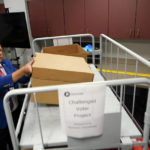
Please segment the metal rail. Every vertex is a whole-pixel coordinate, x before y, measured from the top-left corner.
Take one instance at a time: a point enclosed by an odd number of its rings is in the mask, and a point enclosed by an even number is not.
[[[93,35],[91,34],[74,34],[76,35],[71,35],[59,36],[49,37],[45,37],[37,38],[32,41],[33,52],[33,56],[34,55],[36,51],[35,48],[36,42],[40,41],[44,41],[46,46],[46,41],[49,40],[59,39],[74,38],[80,38],[80,45],[82,41],[83,36],[84,37],[90,37],[91,39],[92,44],[93,48],[92,55],[92,61],[94,65],[95,63],[95,40]]]
[[[150,67],[150,62],[139,55],[135,53],[126,47],[122,45],[116,41],[107,36],[103,34],[101,34],[100,37],[100,42],[101,46],[100,44],[101,50],[103,50],[102,45],[102,40],[103,38],[107,40],[105,41],[108,41],[115,45],[123,51],[132,56],[137,60],[141,62],[147,66]]]
[[[100,37],[100,47],[101,51],[100,60],[101,62],[100,67],[100,71],[106,80],[113,79],[121,79],[132,78],[136,78],[140,76],[142,77],[143,76],[150,77],[150,62],[139,55],[135,53],[128,48],[122,45],[116,41],[107,36],[103,34],[101,34]],[[132,106],[131,115],[132,119],[134,119],[135,109],[136,100],[137,88],[139,88],[135,85],[132,85],[133,89]],[[126,88],[125,85],[123,91],[124,99],[124,103],[126,102],[125,97],[126,92]],[[119,93],[118,88],[116,85],[115,90],[116,95]],[[116,55],[113,54],[115,53]]]
[[[13,145],[13,147],[15,150],[19,150],[19,142],[17,137],[15,133],[14,122],[13,124],[12,116],[9,105],[9,98],[14,95],[28,94],[33,93],[41,92],[56,91],[61,87],[61,88],[65,87],[64,88],[71,86],[76,87],[82,84],[87,85],[95,85],[99,84],[100,85],[113,86],[121,85],[136,84],[140,84],[144,83],[150,86],[150,80],[143,78],[133,78],[135,79],[130,79],[112,80],[108,81],[92,82],[83,83],[64,85],[54,86],[36,87],[34,88],[18,89],[10,91],[5,95],[4,100],[4,107],[8,124],[9,129],[12,141]],[[145,114],[144,128],[143,141],[142,143],[141,141],[141,145],[144,145],[144,150],[146,150],[148,143],[150,127],[150,89],[149,87],[149,92],[148,96],[147,107]],[[121,147],[121,145],[117,145],[120,147]],[[139,144],[138,142],[137,144]],[[95,147],[96,149],[96,146]]]

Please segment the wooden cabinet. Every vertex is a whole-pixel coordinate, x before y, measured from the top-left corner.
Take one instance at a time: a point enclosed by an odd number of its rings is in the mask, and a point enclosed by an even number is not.
[[[73,34],[92,33],[95,37],[99,37],[100,34],[103,33],[113,38],[122,38],[126,39],[133,38],[133,39],[138,38],[145,39],[150,38],[150,29],[149,31],[150,24],[150,20],[149,18],[150,14],[150,10],[149,8],[150,4],[150,0],[31,0],[29,3],[29,13],[31,24],[32,33],[34,37],[47,36],[54,36],[67,34]]]
[[[137,3],[137,12],[136,17],[135,32],[135,38],[146,39],[150,39],[150,0],[138,0]]]
[[[98,36],[102,33],[107,34],[108,32],[108,0],[85,0],[85,20],[86,28],[86,32],[91,33],[96,37],[100,37]]]
[[[150,23],[150,10],[149,8],[150,4],[150,0],[110,0],[109,3],[109,36],[113,38],[123,38],[130,39],[128,38],[138,39],[136,38],[143,39],[150,39],[150,29],[149,31]]]
[[[84,8],[85,2],[84,0],[64,0],[64,12],[65,28],[65,33],[68,34],[80,34],[85,33],[85,12]]]
[[[135,19],[136,5],[136,0],[110,0],[109,3],[109,36],[113,38],[134,38]]]
[[[66,34],[75,34],[88,33],[92,33],[95,37],[99,37],[100,33],[102,33],[107,34],[108,28],[108,0],[68,0],[64,0],[64,8],[65,24],[65,28]]]
[[[45,2],[45,4],[46,18],[48,29],[48,36],[52,36],[63,35],[65,34],[64,24],[64,20],[63,5],[63,0],[44,0]]]
[[[29,11],[30,20],[32,33],[33,37],[48,36],[64,35],[64,24],[63,5],[63,1],[61,0],[31,0],[28,5]]]
[[[32,35],[33,37],[46,36],[47,36],[47,29],[46,14],[45,9],[44,0],[31,0],[28,4],[28,8],[30,20]]]
[[[34,37],[43,36],[54,36],[68,34],[74,34],[91,33],[97,37],[99,37],[100,33],[102,33],[107,34],[108,30],[108,0],[56,0],[33,0],[29,2],[29,12],[31,24],[32,34]]]

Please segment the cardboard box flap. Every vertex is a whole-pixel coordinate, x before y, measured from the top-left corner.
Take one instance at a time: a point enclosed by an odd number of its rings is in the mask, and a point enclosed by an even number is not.
[[[35,62],[33,65],[33,71],[32,75],[34,78],[45,79],[55,80],[59,81],[74,82],[85,82],[92,81],[94,76],[90,68],[83,58],[70,56],[58,55],[54,54],[36,53]]]
[[[71,44],[73,45],[58,46],[44,47],[43,50],[44,53],[58,54],[63,55],[87,55],[88,54],[82,47],[77,44]]]

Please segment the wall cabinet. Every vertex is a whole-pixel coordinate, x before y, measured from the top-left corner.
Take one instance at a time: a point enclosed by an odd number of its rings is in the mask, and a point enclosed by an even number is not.
[[[33,0],[29,2],[29,12],[31,24],[32,34],[34,37],[43,36],[52,36],[68,34],[74,34],[91,33],[98,38],[100,33],[104,33],[107,34],[108,26],[108,0],[92,0],[94,1],[88,0]]]
[[[134,36],[135,19],[136,1],[137,0],[110,0],[109,3],[109,26],[108,33],[110,37],[115,38],[133,38]]]
[[[150,20],[149,18],[150,14],[150,10],[149,8],[150,4],[150,0],[31,0],[29,3],[29,12],[31,24],[32,33],[34,37],[47,36],[53,36],[69,34],[73,34],[92,33],[95,37],[99,37],[100,34],[103,33],[113,38],[123,38],[127,39],[134,38],[132,39],[138,38],[145,39],[150,38],[150,29],[149,31],[150,24]]]
[[[104,33],[107,34],[108,28],[108,0],[68,0],[64,0],[64,8],[65,24],[65,28],[66,34],[75,34],[88,33],[92,33],[95,37],[99,37],[100,33]]]
[[[150,5],[150,1],[148,0],[110,0],[109,3],[109,36],[113,38],[126,38],[126,39],[130,38],[137,39],[137,38],[144,39],[150,38],[150,29],[149,31],[150,23],[150,11],[149,7]]]
[[[135,32],[135,38],[146,39],[150,39],[150,0],[138,0],[137,3],[137,12],[136,17]]]
[[[28,4],[30,20],[32,33],[33,37],[48,36],[64,35],[64,25],[63,4],[63,0],[31,0]]]
[[[47,28],[46,15],[44,1],[42,0],[31,0],[28,4],[28,8],[30,20],[32,35],[34,37],[47,36]]]
[[[86,32],[91,33],[96,37],[99,37],[101,33],[107,34],[108,32],[108,0],[85,0],[85,20],[86,28]]]
[[[47,25],[48,32],[48,36],[52,36],[63,35],[65,34],[64,24],[64,20],[63,5],[63,0],[44,0],[45,4],[46,17]]]
[[[85,19],[84,8],[84,0],[64,0],[64,12],[65,28],[65,33],[68,34],[80,34],[85,33],[85,21],[84,17]]]

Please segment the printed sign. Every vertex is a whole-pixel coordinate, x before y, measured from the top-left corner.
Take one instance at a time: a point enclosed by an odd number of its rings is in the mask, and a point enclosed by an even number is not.
[[[67,135],[68,136],[76,138],[83,138],[102,135],[103,131],[104,110],[105,96],[105,92],[106,86],[104,85],[81,85],[77,87],[61,88],[58,90],[59,94],[59,104],[60,110],[61,124],[63,128]]]

